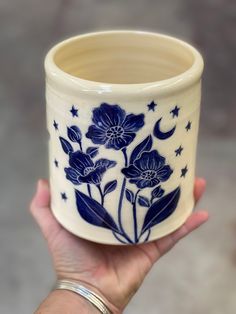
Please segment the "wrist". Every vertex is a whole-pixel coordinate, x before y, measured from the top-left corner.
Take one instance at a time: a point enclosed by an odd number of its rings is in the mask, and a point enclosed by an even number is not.
[[[100,312],[91,304],[85,299],[81,296],[71,291],[67,290],[53,290],[40,306],[36,312],[34,313],[36,314],[40,314],[53,313],[62,314],[66,313],[75,314],[79,313],[84,314],[90,313],[93,314],[99,314]]]
[[[66,277],[62,276],[64,277],[59,276],[58,279],[60,281],[68,281],[71,283],[75,283],[75,284],[80,286],[80,285],[87,289],[94,294],[95,294],[102,299],[103,302],[113,314],[120,314],[123,312],[120,310],[111,302],[108,299],[100,289],[95,286],[95,285],[84,280],[81,280],[77,278],[71,278],[67,276]],[[69,291],[71,292],[76,295],[77,295],[77,293],[75,292]],[[85,301],[89,303],[89,301],[85,299]],[[84,298],[83,297],[78,294],[80,297]]]

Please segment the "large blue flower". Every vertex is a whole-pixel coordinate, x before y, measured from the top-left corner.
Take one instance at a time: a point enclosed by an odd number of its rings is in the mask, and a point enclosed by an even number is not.
[[[115,166],[117,162],[106,159],[100,159],[94,162],[89,155],[84,153],[80,151],[70,154],[69,163],[70,167],[64,169],[66,174],[66,178],[72,182],[72,183],[77,185],[83,183],[92,183],[96,185],[100,184],[103,175],[107,169]]]
[[[136,184],[138,188],[142,189],[148,187],[153,187],[159,184],[160,182],[168,180],[173,171],[172,170],[169,165],[165,165],[165,158],[160,155],[156,150],[148,152],[143,152],[139,158],[134,161],[134,163],[125,168],[122,169],[122,173],[131,180],[128,182]]]
[[[95,144],[103,144],[107,148],[111,148],[117,150],[119,150],[127,146],[132,142],[135,137],[135,132],[142,128],[144,124],[144,114],[130,114],[126,115],[126,112],[117,105],[111,105],[104,103],[102,103],[99,108],[95,108],[93,111],[93,116],[92,120],[94,124],[89,127],[86,137],[91,139]]]

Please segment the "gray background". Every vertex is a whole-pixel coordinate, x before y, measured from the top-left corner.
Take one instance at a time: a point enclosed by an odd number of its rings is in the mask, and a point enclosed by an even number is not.
[[[36,178],[47,176],[47,137],[45,129],[45,115],[43,57],[52,44],[66,37],[83,32],[115,28],[127,28],[152,30],[171,34],[192,42],[201,50],[206,60],[198,157],[198,174],[206,177],[208,181],[207,192],[200,206],[209,209],[211,216],[210,222],[181,243],[155,266],[127,309],[126,313],[203,314],[233,314],[236,309],[236,285],[235,281],[236,265],[236,207],[234,203],[236,175],[236,145],[235,141],[236,127],[235,85],[236,73],[236,30],[236,6],[234,0],[167,0],[163,1],[145,0],[96,0],[39,1],[33,0],[1,0],[0,5],[0,140],[1,146],[0,181],[0,312],[5,314],[12,313],[31,313],[50,289],[54,276],[45,243],[27,210],[30,199],[35,189]]]

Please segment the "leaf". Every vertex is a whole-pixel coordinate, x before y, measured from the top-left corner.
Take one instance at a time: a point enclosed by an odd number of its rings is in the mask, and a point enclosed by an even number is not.
[[[125,190],[126,198],[130,203],[133,203],[134,199],[134,194],[131,190],[127,189]]]
[[[74,168],[70,167],[65,167],[64,170],[65,171],[67,180],[71,181],[73,184],[77,185],[81,184],[80,180],[79,179],[79,174]]]
[[[150,205],[150,203],[149,199],[143,196],[139,196],[138,198],[138,202],[140,206],[147,207],[151,206]]]
[[[114,237],[120,242],[124,244],[125,244],[129,243],[124,235],[113,232]]]
[[[114,180],[109,182],[105,185],[104,190],[104,195],[108,194],[109,193],[110,193],[116,189],[117,185],[117,180]]]
[[[167,218],[173,213],[177,206],[180,196],[181,191],[180,186],[173,191],[158,200],[152,204],[147,213],[145,217],[141,233],[142,234],[147,230],[154,226],[158,224]]]
[[[148,241],[151,233],[151,230],[149,229],[147,230],[142,234],[140,235],[139,239],[139,243],[144,243]]]
[[[76,126],[70,126],[72,127],[67,127],[67,131],[68,137],[72,142],[75,142],[80,143],[81,141],[82,135],[80,129]]]
[[[61,144],[62,147],[65,153],[68,154],[72,152],[73,152],[73,148],[71,144],[65,139],[63,137],[59,137]]]
[[[130,164],[133,164],[135,160],[139,158],[142,152],[146,151],[150,151],[151,150],[153,141],[152,142],[152,137],[150,134],[148,137],[143,140],[140,144],[135,147],[131,154],[130,159]]]
[[[86,154],[89,154],[91,158],[95,157],[98,153],[98,151],[99,147],[88,147],[86,151]]]
[[[163,196],[164,192],[164,189],[161,188],[161,186],[156,187],[154,190],[153,190],[151,194],[153,199],[155,198],[159,198]]]
[[[104,228],[109,229],[115,232],[120,233],[120,232],[116,224],[111,215],[107,212],[105,208],[95,200],[91,198],[80,191],[76,190],[75,191],[77,208],[82,218],[87,222],[93,225]]]

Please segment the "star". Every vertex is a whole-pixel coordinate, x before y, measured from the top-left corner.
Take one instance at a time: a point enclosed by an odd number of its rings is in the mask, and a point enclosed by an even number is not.
[[[172,118],[177,117],[178,117],[180,108],[176,105],[175,108],[170,111],[171,114],[172,112]]]
[[[65,192],[64,192],[60,194],[62,195],[61,196],[62,200],[67,201],[68,198]]]
[[[59,163],[55,158],[54,163],[57,168],[58,168]]]
[[[154,113],[155,109],[155,108],[157,105],[153,100],[151,103],[147,105],[148,109],[148,111],[151,111],[151,109]]]
[[[73,105],[70,111],[73,117],[78,117],[78,109],[75,108],[74,105]]]
[[[191,129],[191,126],[192,122],[188,121],[188,122],[185,128],[187,132]]]
[[[183,149],[184,148],[180,145],[178,149],[175,150],[176,156],[180,156],[182,153]]]
[[[181,177],[184,177],[185,179],[186,174],[188,171],[187,164],[185,167],[181,169]]]
[[[58,130],[58,124],[54,119],[53,127],[54,125],[55,130]]]

